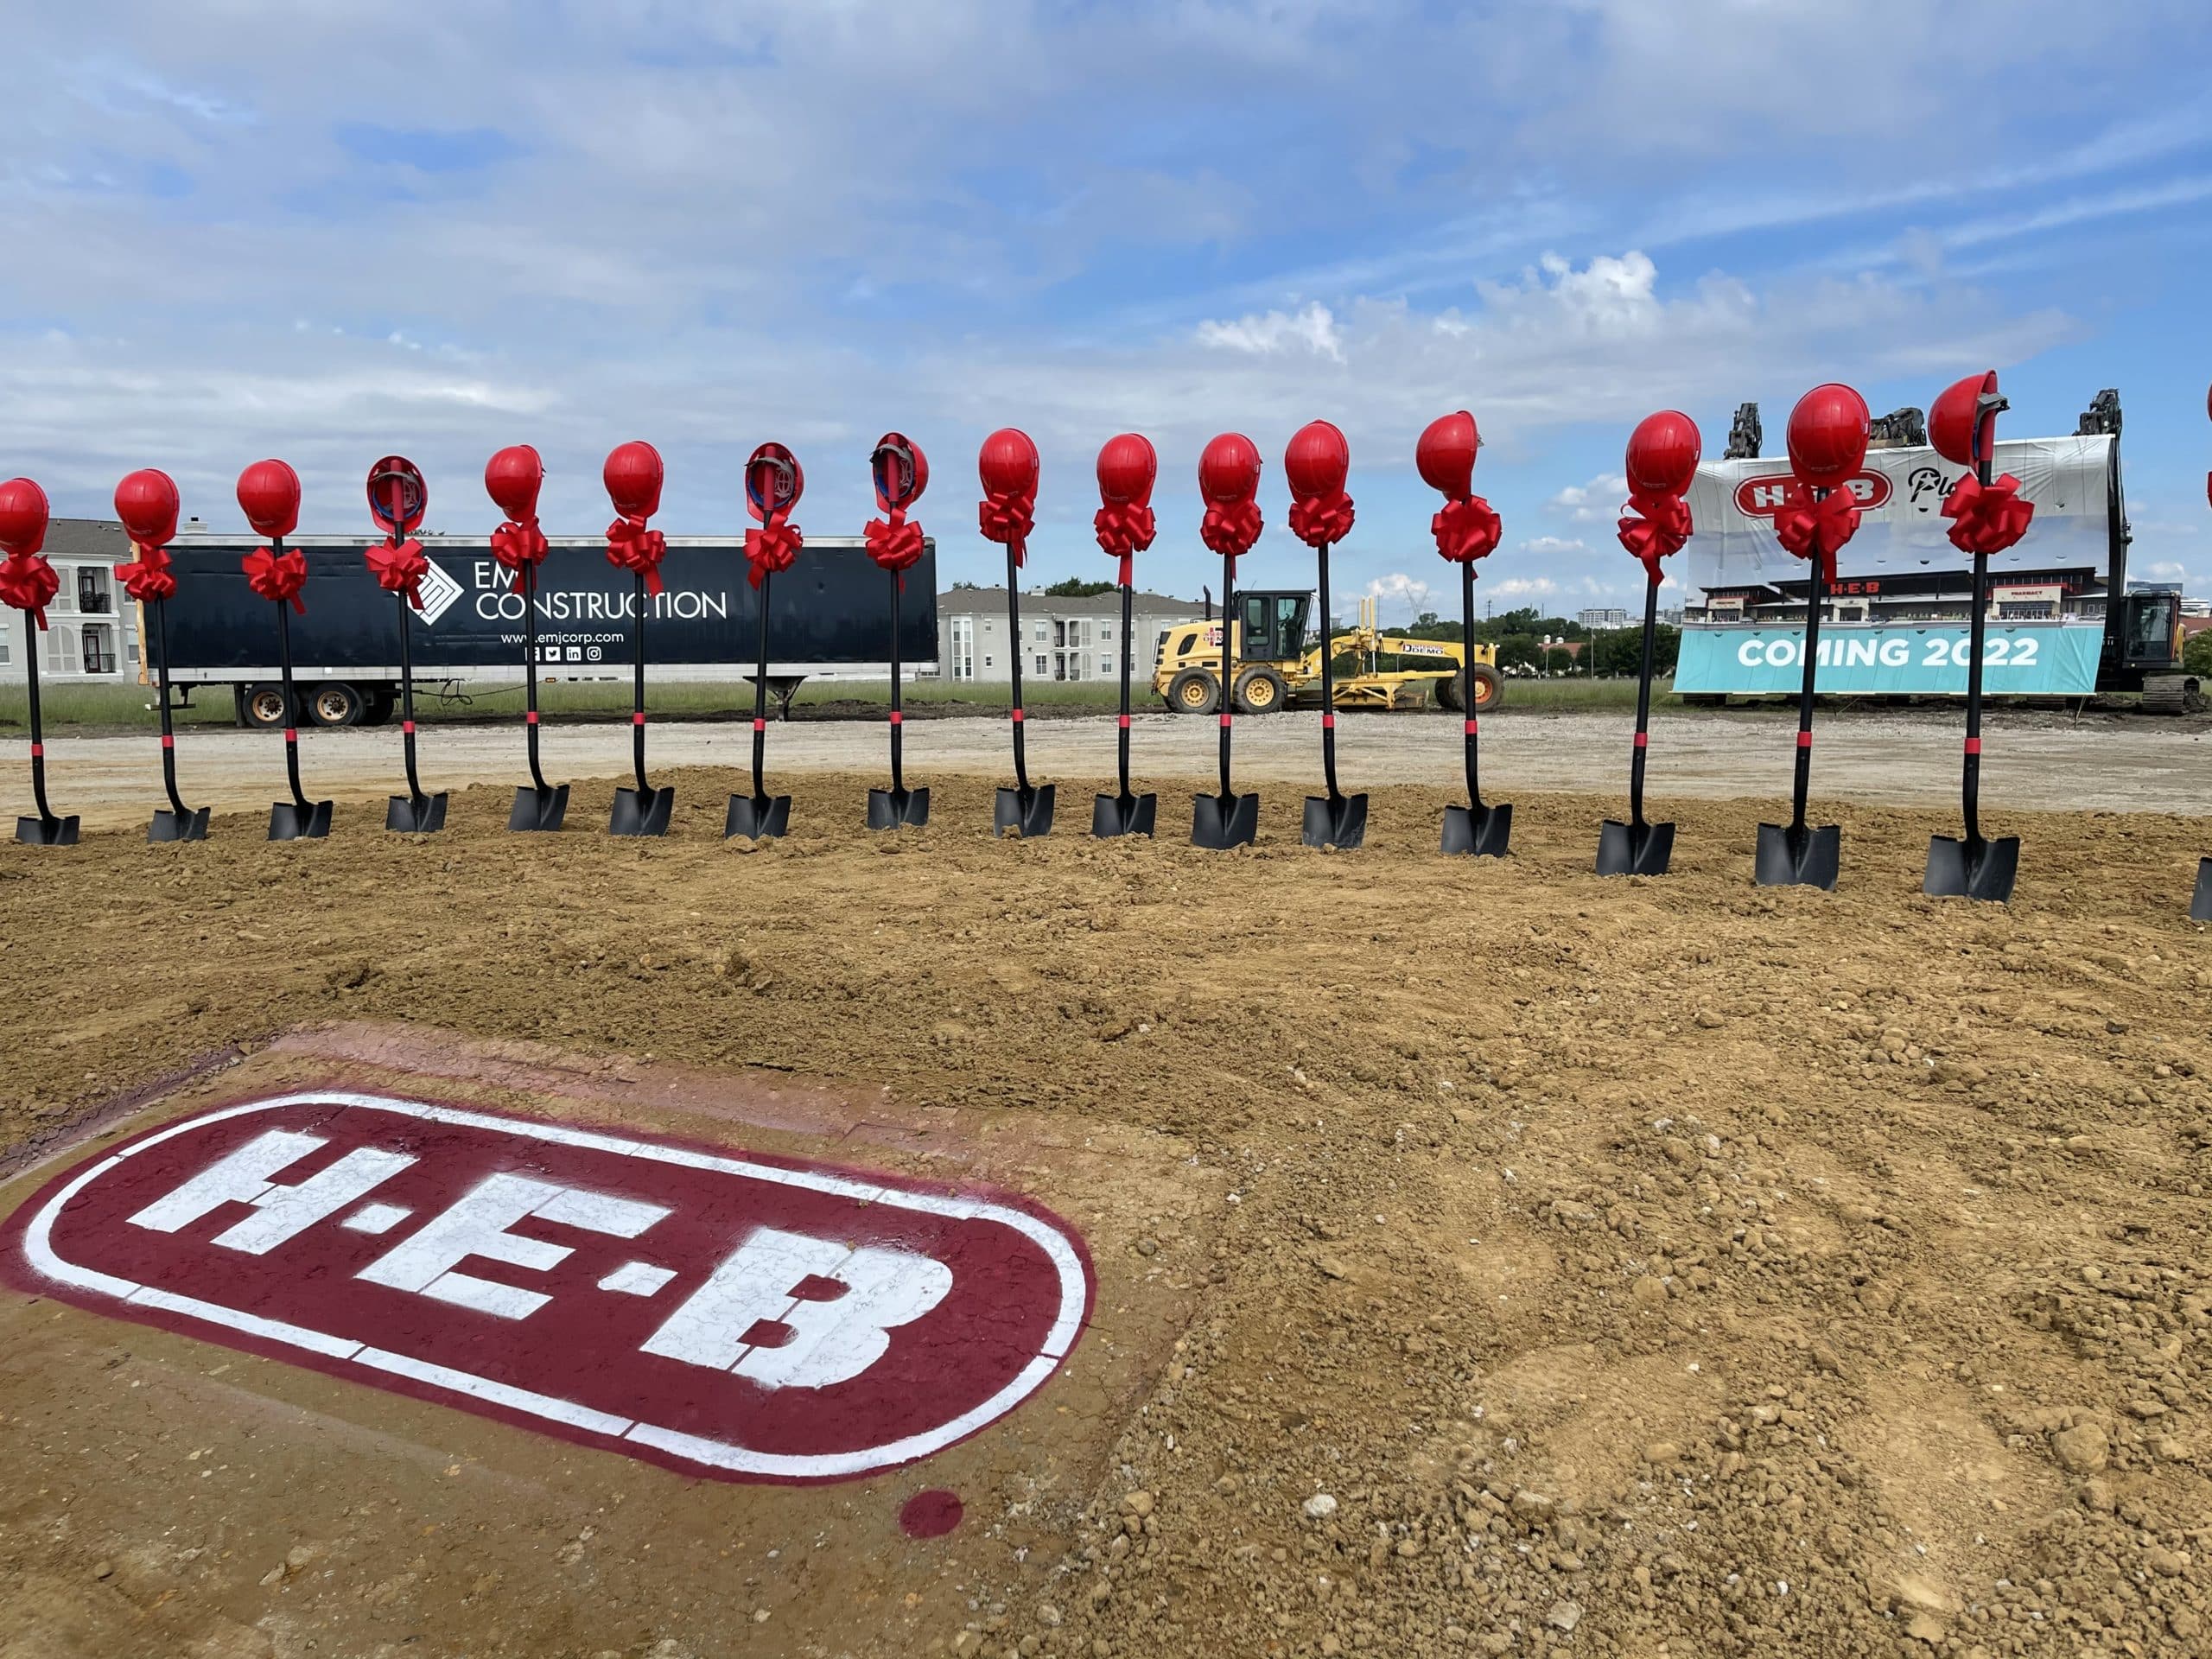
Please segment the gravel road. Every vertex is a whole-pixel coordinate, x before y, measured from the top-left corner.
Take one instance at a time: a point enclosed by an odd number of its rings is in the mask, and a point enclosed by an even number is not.
[[[2212,722],[2005,712],[1992,723],[1985,760],[1984,803],[1999,817],[2006,807],[2203,814],[2212,810]],[[1822,714],[1816,733],[1815,795],[1891,805],[1937,805],[1955,798],[1961,726],[1930,711]],[[1786,795],[1792,759],[1789,718],[1779,712],[1671,714],[1654,720],[1649,787],[1656,798]],[[1620,714],[1504,713],[1491,717],[1482,736],[1485,795],[1624,790],[1630,722]],[[56,810],[81,813],[88,826],[113,827],[139,820],[160,801],[158,750],[150,736],[55,737],[47,745]],[[1458,716],[1402,714],[1344,717],[1338,732],[1345,788],[1382,790],[1395,783],[1451,784],[1461,765]],[[272,734],[199,728],[181,734],[178,751],[187,800],[226,810],[252,810],[283,792],[280,741]],[[303,770],[310,795],[355,801],[388,794],[401,780],[399,733],[388,728],[304,732]],[[524,776],[520,727],[468,724],[427,728],[421,740],[427,787],[518,781]],[[885,729],[879,721],[805,720],[770,728],[771,774],[872,771],[885,766]],[[996,719],[916,719],[906,729],[909,776],[1011,774],[1006,723]],[[1238,779],[1319,786],[1318,721],[1307,712],[1243,721],[1235,734]],[[1033,774],[1091,785],[1111,772],[1115,722],[1104,715],[1033,720],[1028,741]],[[1213,771],[1217,728],[1211,721],[1155,713],[1135,717],[1135,766],[1140,782],[1203,778]],[[630,731],[625,723],[549,724],[543,743],[549,776],[556,780],[613,777],[627,769]],[[741,722],[674,721],[652,728],[653,766],[746,766],[750,730]],[[26,809],[25,743],[0,744],[0,776]]]

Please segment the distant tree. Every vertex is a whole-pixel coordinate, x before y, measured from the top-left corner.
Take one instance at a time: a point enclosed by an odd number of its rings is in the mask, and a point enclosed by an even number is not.
[[[1414,626],[1422,628],[1432,627],[1439,623],[1439,614],[1432,611],[1426,611],[1419,613]]]
[[[2183,656],[2183,666],[2185,672],[2201,676],[2212,676],[2212,629],[2202,629],[2189,636],[2185,643]]]
[[[1071,577],[1048,585],[1041,590],[1045,595],[1060,597],[1091,597],[1115,591],[1116,583],[1107,581],[1088,581]]]
[[[951,591],[973,590],[979,590],[979,584],[971,581],[957,580],[951,584]]]
[[[1539,664],[1541,654],[1535,636],[1526,632],[1517,632],[1503,637],[1497,641],[1497,664],[1501,668]]]

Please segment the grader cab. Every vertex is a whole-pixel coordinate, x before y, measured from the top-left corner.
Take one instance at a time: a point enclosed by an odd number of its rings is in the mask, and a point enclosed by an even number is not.
[[[1464,643],[1383,633],[1377,624],[1378,601],[1363,598],[1356,627],[1336,633],[1328,642],[1334,657],[1334,706],[1338,709],[1416,709],[1431,706],[1485,712],[1500,705],[1505,688],[1492,645],[1477,645],[1471,655]],[[1231,707],[1240,714],[1265,714],[1287,706],[1319,704],[1322,642],[1309,637],[1310,592],[1256,589],[1238,591],[1230,626]],[[1172,628],[1162,639],[1154,669],[1154,688],[1172,712],[1206,715],[1222,709],[1221,619]]]

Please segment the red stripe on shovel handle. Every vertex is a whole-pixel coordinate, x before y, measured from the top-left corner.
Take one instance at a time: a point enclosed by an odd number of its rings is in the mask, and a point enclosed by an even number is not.
[[[532,726],[541,723],[538,711],[532,709],[526,712],[526,723]]]
[[[1811,731],[1800,731],[1797,734],[1796,747],[1802,749],[1808,749],[1812,747],[1813,736]]]
[[[765,732],[766,722],[765,718],[757,717],[752,721],[753,730],[757,733]]]
[[[162,739],[162,747],[165,749],[173,749],[175,745],[174,736],[170,734],[164,734]]]
[[[413,735],[416,731],[416,722],[411,720],[403,720],[403,734],[408,735]]]
[[[1010,709],[1009,719],[1015,723],[1021,723],[1024,719],[1024,712],[1019,706]]]
[[[1978,737],[1968,737],[1964,741],[1964,753],[1968,756],[1979,756],[1982,752],[1982,740]]]
[[[1120,729],[1126,730],[1130,729],[1131,722],[1131,717],[1128,715],[1121,715],[1117,716],[1117,721]]]
[[[903,724],[903,712],[899,710],[892,710],[889,715],[889,723],[893,726],[899,726]]]
[[[1634,738],[1634,747],[1638,749],[1644,749],[1649,747],[1649,734],[1645,732],[1637,732]]]
[[[632,722],[634,726],[643,727],[646,722],[646,715],[643,710],[633,711]]]
[[[1324,714],[1321,723],[1324,730],[1332,730],[1336,724],[1336,719],[1333,714]]]
[[[1478,732],[1478,721],[1471,715],[1465,720],[1464,734],[1468,736],[1477,735]]]
[[[288,743],[296,743],[297,735],[296,729],[288,726],[283,732],[284,741]]]
[[[30,754],[33,759],[42,759],[45,753],[43,741],[33,743],[30,747]]]
[[[1224,709],[1218,716],[1220,726],[1225,728],[1231,725],[1231,715]]]

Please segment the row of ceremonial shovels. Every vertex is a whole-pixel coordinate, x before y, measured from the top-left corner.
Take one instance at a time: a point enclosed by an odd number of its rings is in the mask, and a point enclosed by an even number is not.
[[[1789,823],[1759,826],[1754,877],[1762,885],[1835,886],[1840,865],[1839,829],[1807,823],[1819,626],[1840,551],[1860,522],[1850,482],[1864,467],[1871,427],[1864,398],[1833,383],[1800,398],[1787,427],[1792,479],[1774,518],[1779,541],[1811,567]],[[1988,558],[2018,543],[2034,514],[2013,476],[1993,477],[1995,416],[2006,406],[1993,372],[1955,382],[1930,407],[1929,438],[1941,454],[1967,469],[1944,503],[1952,543],[1974,558],[1961,837],[1932,837],[1923,887],[1931,894],[2005,901],[2016,884],[2019,841],[1980,834],[1979,780]],[[1630,435],[1619,540],[1645,566],[1647,584],[1628,819],[1601,827],[1599,873],[1662,874],[1669,867],[1675,826],[1643,816],[1657,595],[1665,558],[1683,547],[1694,530],[1686,498],[1702,448],[1694,423],[1671,410],[1647,417]],[[1354,524],[1345,435],[1319,420],[1294,434],[1285,454],[1292,531],[1318,554],[1325,796],[1306,798],[1300,834],[1306,844],[1349,850],[1364,842],[1368,797],[1342,792],[1337,775],[1328,557]],[[659,506],[664,469],[652,445],[633,441],[609,454],[602,476],[618,517],[607,530],[607,558],[634,576],[633,786],[618,790],[608,827],[617,836],[660,836],[669,830],[674,791],[651,785],[645,768],[646,600],[659,595],[665,540],[648,523]],[[1100,451],[1096,539],[1117,563],[1122,616],[1116,791],[1096,797],[1091,829],[1100,837],[1154,832],[1157,799],[1130,788],[1133,556],[1154,543],[1157,456],[1148,439],[1124,433]],[[769,442],[746,463],[747,579],[760,592],[751,795],[730,797],[725,834],[766,839],[786,833],[791,798],[766,793],[765,771],[769,583],[795,561],[804,534],[790,522],[804,477],[789,449]],[[899,643],[904,573],[922,557],[925,537],[908,511],[927,486],[922,449],[896,431],[880,439],[869,459],[880,518],[866,526],[866,550],[891,579],[890,788],[870,791],[867,823],[878,830],[926,823],[930,791],[906,785]],[[549,546],[536,514],[544,470],[535,449],[517,444],[491,458],[486,489],[506,517],[490,539],[494,556],[514,574],[524,597],[528,784],[516,791],[511,830],[558,830],[569,789],[546,782],[539,753],[535,578]],[[391,798],[387,829],[433,833],[444,823],[447,795],[424,793],[416,768],[409,619],[429,563],[412,536],[428,505],[422,473],[402,457],[385,457],[369,474],[368,503],[385,539],[367,551],[371,570],[398,602],[407,796]],[[208,811],[187,808],[176,788],[163,603],[176,588],[167,550],[181,510],[174,482],[150,468],[123,480],[115,503],[135,552],[116,575],[154,616],[168,808],[156,813],[149,840],[201,839]],[[48,513],[43,491],[22,478],[0,486],[0,599],[25,611],[35,817],[19,818],[17,839],[41,845],[73,842],[78,820],[54,817],[47,800],[35,636],[59,581],[41,555]],[[1445,499],[1431,525],[1440,556],[1461,567],[1464,639],[1473,647],[1475,563],[1499,544],[1500,518],[1471,486],[1480,440],[1472,416],[1460,410],[1430,423],[1416,445],[1417,470]],[[1232,685],[1236,564],[1262,533],[1258,447],[1233,432],[1212,439],[1199,459],[1203,542],[1224,558],[1221,683]],[[250,587],[275,603],[285,706],[293,704],[289,615],[304,609],[305,556],[283,544],[297,524],[301,486],[286,462],[264,460],[240,475],[238,499],[255,531],[270,541],[244,561]],[[1020,639],[1019,575],[1033,524],[1040,458],[1027,435],[1006,428],[988,437],[979,455],[981,534],[1006,546],[1010,630]],[[1441,851],[1499,857],[1510,851],[1512,806],[1483,802],[1478,782],[1478,720],[1470,707],[1463,723],[1468,805],[1446,808]],[[1232,716],[1226,696],[1219,717],[1219,793],[1195,798],[1191,840],[1223,849],[1255,839],[1260,801],[1231,784]],[[1055,791],[1029,781],[1019,652],[1011,659],[1014,786],[997,791],[995,830],[1032,837],[1051,832]],[[332,803],[308,801],[300,784],[296,729],[284,729],[289,799],[271,807],[270,839],[327,835]],[[2191,916],[2212,921],[2212,858],[2201,866]]]

